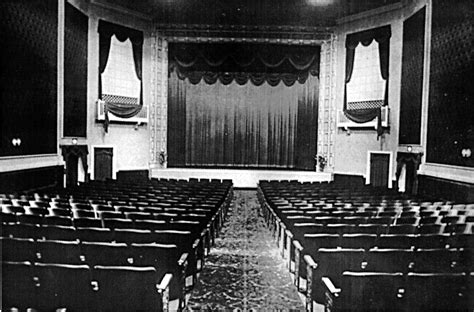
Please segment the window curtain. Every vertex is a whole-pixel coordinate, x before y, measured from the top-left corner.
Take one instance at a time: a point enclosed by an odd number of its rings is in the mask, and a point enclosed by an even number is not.
[[[105,71],[108,61],[111,43],[111,38],[114,34],[118,40],[123,42],[130,38],[132,45],[136,77],[140,80],[140,88],[139,105],[126,104],[110,102],[105,101],[104,106],[105,121],[104,126],[105,132],[108,132],[109,119],[108,114],[109,112],[121,118],[130,118],[136,115],[141,111],[143,104],[143,93],[142,70],[143,38],[143,32],[132,29],[119,25],[100,20],[98,29],[99,35],[99,99],[102,100],[102,83],[101,74]]]
[[[297,83],[291,86],[281,83],[275,86],[264,84],[257,86],[251,83],[241,85],[236,81],[226,84],[218,82],[210,85],[203,80],[196,84],[179,78],[177,71],[172,71],[169,78],[168,105],[168,166],[173,167],[217,167],[240,168],[272,168],[314,170],[314,158],[316,154],[319,86],[319,78],[310,75],[304,84]]]
[[[292,86],[296,82],[303,83],[311,76],[317,76],[319,72],[319,66],[320,46],[301,46],[276,44],[236,43],[170,43],[168,48],[171,70],[175,71],[180,79],[188,79],[193,84],[198,84],[203,80],[208,84],[213,84],[218,81],[222,84],[227,85],[235,81],[238,85],[243,85],[250,81],[254,85],[259,86],[266,82],[272,86],[277,86],[281,81],[287,86]]]
[[[372,120],[376,117],[378,117],[378,123],[377,132],[379,137],[381,135],[383,130],[381,124],[381,108],[349,110],[347,108],[347,84],[351,81],[354,65],[355,50],[359,43],[365,46],[369,46],[374,40],[378,43],[379,51],[380,68],[381,76],[386,82],[383,107],[388,105],[388,87],[389,65],[389,52],[391,32],[390,25],[385,26],[347,35],[346,40],[346,70],[345,79],[344,106],[343,110],[345,115],[351,120],[358,123],[364,123]]]

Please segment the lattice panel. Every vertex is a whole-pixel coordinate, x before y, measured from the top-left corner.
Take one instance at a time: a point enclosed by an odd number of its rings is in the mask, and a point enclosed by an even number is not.
[[[334,171],[334,144],[336,128],[335,83],[336,53],[337,52],[335,42],[336,38],[334,35],[330,40],[323,43],[321,48],[320,81],[320,90],[318,130],[318,145],[317,154],[324,156],[327,160],[327,171]]]
[[[166,153],[167,147],[167,103],[168,81],[168,44],[166,39],[158,32],[154,32],[152,35],[152,74],[151,83],[152,87],[151,96],[152,99],[150,107],[150,141],[151,165],[154,166],[166,167],[166,163],[162,164],[159,163],[160,153]]]

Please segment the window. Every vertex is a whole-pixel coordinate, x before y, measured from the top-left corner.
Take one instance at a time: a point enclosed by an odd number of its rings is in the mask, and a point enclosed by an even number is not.
[[[346,40],[346,59],[345,96],[343,112],[345,116],[351,121],[356,123],[363,124],[378,118],[377,132],[378,136],[383,133],[382,124],[382,107],[388,105],[387,98],[387,91],[389,72],[389,51],[391,32],[390,25],[381,27],[347,35]]]
[[[107,102],[111,102],[125,104],[132,104],[139,105],[140,101],[140,81],[135,73],[135,69],[132,44],[129,38],[121,43],[114,34],[111,38],[111,42],[108,62],[104,72],[102,74],[102,99]]]
[[[104,131],[108,132],[109,117],[109,113],[120,119],[129,119],[144,111],[146,115],[147,110],[142,110],[143,106],[142,91],[142,70],[143,32],[115,24],[99,20],[98,30],[99,36],[99,98],[98,105],[99,117],[101,108],[103,108]]]
[[[358,109],[362,109],[377,108],[383,105],[385,90],[385,80],[381,78],[380,67],[380,63],[378,43],[374,40],[370,45],[366,46],[359,44],[355,50],[354,63],[353,71],[351,80],[347,84],[347,109],[351,110]]]

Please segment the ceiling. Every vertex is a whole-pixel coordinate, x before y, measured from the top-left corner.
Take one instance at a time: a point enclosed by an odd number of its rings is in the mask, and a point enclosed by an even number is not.
[[[343,17],[401,1],[402,0],[101,0],[99,1],[114,7],[138,13],[160,24],[173,24],[225,26],[233,25],[242,26],[285,26],[308,27],[329,27],[335,25],[337,19]]]

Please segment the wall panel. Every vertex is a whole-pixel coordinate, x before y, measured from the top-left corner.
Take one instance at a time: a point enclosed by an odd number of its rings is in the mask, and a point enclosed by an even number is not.
[[[423,69],[424,55],[425,21],[426,9],[423,8],[406,20],[403,24],[403,41],[402,64],[401,92],[400,107],[400,119],[399,144],[421,144],[421,119],[422,97]]]
[[[474,35],[472,22],[474,9],[474,2],[470,0],[458,0],[454,6],[452,1],[444,0],[434,0],[432,12],[431,48],[430,63],[430,78],[427,141],[427,162],[468,167],[474,167],[474,157],[462,157],[461,150],[469,148],[474,149],[474,91],[472,84],[474,80]]]
[[[32,1],[0,1],[0,42],[2,42],[2,57],[0,63],[1,106],[0,121],[0,156],[27,155],[56,153],[57,149],[57,50],[58,24],[58,0],[34,0]],[[21,139],[21,145],[12,144],[12,139]]]
[[[66,3],[65,12],[65,28],[64,75],[64,102],[63,135],[66,137],[86,137],[87,111],[87,71],[88,17],[68,3]]]

